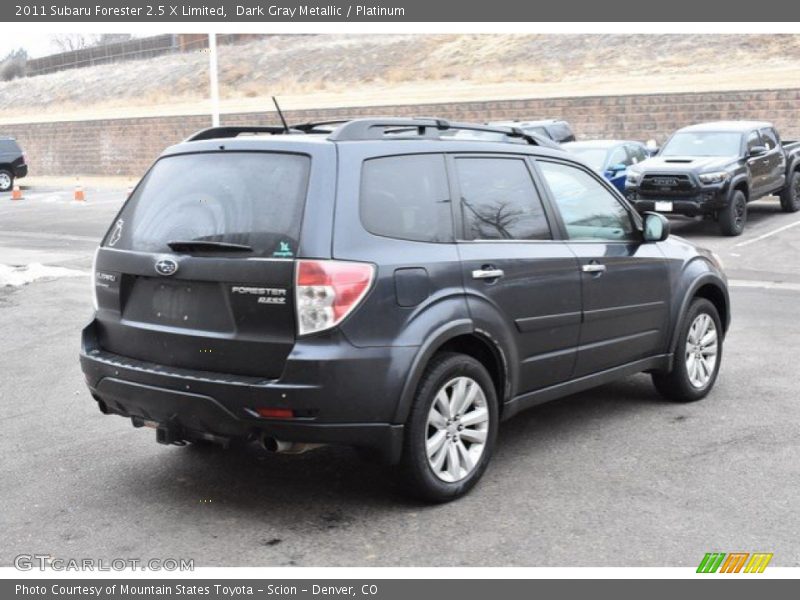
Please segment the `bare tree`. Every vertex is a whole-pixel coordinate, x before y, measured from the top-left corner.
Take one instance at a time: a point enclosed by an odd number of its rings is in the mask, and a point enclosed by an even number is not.
[[[129,41],[133,37],[131,34],[117,33],[92,34],[72,33],[65,33],[63,34],[53,34],[51,37],[52,44],[61,52],[68,52],[90,47],[99,46],[119,42]]]
[[[51,42],[60,52],[69,52],[85,48],[94,45],[94,36],[78,33],[60,33],[51,35]]]
[[[27,74],[27,64],[28,56],[27,51],[23,48],[19,48],[8,53],[6,57],[0,60],[0,80],[4,81],[8,81],[16,78],[23,77]]]

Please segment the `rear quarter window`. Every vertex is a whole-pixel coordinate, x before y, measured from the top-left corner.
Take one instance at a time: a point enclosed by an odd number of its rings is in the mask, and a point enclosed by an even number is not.
[[[420,242],[448,242],[453,240],[453,231],[450,194],[444,156],[440,154],[421,154],[382,157],[366,160],[362,166],[360,200],[360,216],[364,228],[374,235]]]
[[[20,147],[15,140],[4,139],[0,139],[0,152],[7,153],[21,153]]]
[[[159,160],[148,173],[125,205],[118,219],[105,241],[106,246],[145,252],[169,252],[168,241],[214,241],[252,246],[255,255],[265,257],[292,258],[297,250],[311,162],[307,155],[266,152],[237,152],[229,151],[168,156]]]

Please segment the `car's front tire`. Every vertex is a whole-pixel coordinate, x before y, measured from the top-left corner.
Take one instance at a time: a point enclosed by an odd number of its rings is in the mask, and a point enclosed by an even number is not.
[[[747,218],[747,199],[745,195],[741,190],[737,190],[733,194],[729,203],[720,213],[718,219],[719,226],[722,233],[727,236],[739,236],[744,230]]]
[[[492,455],[498,431],[498,400],[492,379],[484,366],[472,357],[456,353],[441,353],[433,358],[420,382],[406,427],[403,452],[400,468],[406,486],[410,492],[429,501],[442,502],[453,500],[467,493],[477,482],[484,472]]]
[[[14,181],[14,176],[12,172],[6,169],[0,169],[0,192],[4,192],[9,191],[13,189]]]
[[[800,210],[800,171],[794,171],[789,176],[786,187],[780,192],[780,201],[783,212],[792,213]]]
[[[705,397],[713,387],[719,371],[722,356],[723,330],[717,309],[709,300],[702,298],[694,298],[681,325],[672,370],[668,372],[656,372],[652,374],[653,383],[661,395],[670,400],[678,402],[690,402],[699,400]]]

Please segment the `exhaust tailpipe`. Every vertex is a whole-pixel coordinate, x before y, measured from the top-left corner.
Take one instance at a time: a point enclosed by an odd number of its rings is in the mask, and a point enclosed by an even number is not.
[[[294,442],[279,440],[267,435],[263,435],[260,441],[262,448],[271,453],[292,454],[300,454],[326,445],[325,444]]]

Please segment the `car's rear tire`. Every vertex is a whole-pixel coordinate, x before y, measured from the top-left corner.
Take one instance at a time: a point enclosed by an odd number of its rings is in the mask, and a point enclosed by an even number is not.
[[[781,192],[779,196],[782,210],[785,212],[790,213],[797,212],[800,208],[800,171],[794,171],[789,176],[786,187]]]
[[[436,355],[428,366],[419,385],[406,426],[400,471],[409,492],[428,501],[443,502],[453,500],[467,493],[482,476],[492,455],[498,431],[498,400],[492,379],[484,366],[472,357],[462,354],[448,352]]]
[[[729,204],[719,214],[718,221],[721,232],[727,236],[739,236],[744,230],[747,218],[747,199],[744,193],[740,190],[736,190],[732,195]]]
[[[704,298],[694,298],[681,324],[672,368],[671,372],[653,372],[652,377],[653,383],[661,395],[670,400],[677,402],[692,402],[704,398],[713,387],[719,371],[722,355],[723,329],[717,310],[713,303]]]
[[[13,189],[14,181],[14,176],[12,172],[6,169],[0,169],[0,192],[4,192],[9,191]]]

